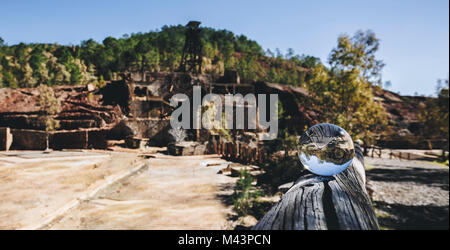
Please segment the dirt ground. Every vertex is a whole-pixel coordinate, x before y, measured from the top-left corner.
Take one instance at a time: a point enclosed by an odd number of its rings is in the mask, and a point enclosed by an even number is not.
[[[0,152],[0,196],[3,200],[0,204],[0,229],[231,229],[235,227],[230,217],[234,214],[230,200],[237,178],[217,173],[228,164],[216,155],[174,157],[161,154],[153,155],[157,158],[143,159],[135,153],[99,152],[65,152],[57,151],[47,154],[35,151]]]
[[[374,190],[373,198],[376,212],[380,226],[384,229],[449,229],[449,168],[446,166],[420,161],[395,160],[365,157],[367,172],[366,173],[371,185]]]
[[[66,152],[56,151],[49,154],[44,154],[40,151],[17,151],[17,152],[0,153],[0,196],[3,200],[0,204],[0,229],[35,229],[71,207],[76,205],[79,200],[90,195],[107,183],[113,181],[116,177],[128,172],[130,168],[138,163],[139,159],[136,154],[120,153],[76,152]]]
[[[215,155],[173,157],[162,154],[154,154],[154,158],[144,159],[131,152],[54,152],[46,155],[36,151],[0,152],[0,196],[3,200],[0,204],[0,229],[232,229],[236,228],[236,215],[233,211],[231,199],[237,178],[217,173],[229,163]],[[395,160],[366,157],[367,175],[374,190],[373,198],[377,216],[382,229],[448,229],[449,199],[449,167],[418,161]]]
[[[96,197],[67,212],[59,221],[45,229],[176,229],[197,230],[206,229],[212,230],[217,229],[229,229],[234,228],[228,217],[232,214],[232,207],[222,200],[227,199],[232,195],[236,179],[216,172],[226,166],[226,162],[216,156],[192,156],[174,157],[160,154],[155,158],[147,160],[148,168],[142,170],[138,173],[111,186],[102,192]],[[207,163],[215,163],[215,166],[207,166]]]

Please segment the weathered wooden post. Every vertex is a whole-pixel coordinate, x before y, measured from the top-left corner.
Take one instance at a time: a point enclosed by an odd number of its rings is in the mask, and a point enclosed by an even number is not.
[[[9,127],[0,128],[0,151],[4,150],[7,151],[8,151],[12,144],[13,140],[13,136]]]
[[[254,226],[253,230],[324,230],[328,229],[341,230],[377,230],[379,227],[375,213],[371,204],[371,200],[365,188],[365,177],[363,153],[361,147],[355,143],[355,156],[352,162],[347,169],[336,175],[328,177],[309,174],[299,178],[287,192],[283,196],[279,202],[271,208],[269,212]]]

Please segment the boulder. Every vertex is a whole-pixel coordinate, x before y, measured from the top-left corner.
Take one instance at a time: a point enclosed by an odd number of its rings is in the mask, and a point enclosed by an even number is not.
[[[169,154],[177,156],[201,155],[205,154],[206,146],[206,145],[198,143],[199,142],[189,141],[185,141],[181,142],[175,142],[169,143],[167,147],[168,151]]]
[[[149,139],[147,138],[140,138],[132,137],[128,137],[125,139],[125,143],[127,147],[135,149],[141,149],[145,148],[148,144],[149,143]]]

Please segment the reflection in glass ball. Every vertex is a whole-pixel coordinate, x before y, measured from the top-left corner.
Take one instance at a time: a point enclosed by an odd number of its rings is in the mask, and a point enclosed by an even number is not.
[[[300,138],[298,148],[300,161],[307,170],[315,174],[323,176],[330,176],[335,175],[345,170],[349,166],[353,159],[355,150],[351,136],[346,131],[340,127],[332,124],[323,123],[310,127]]]

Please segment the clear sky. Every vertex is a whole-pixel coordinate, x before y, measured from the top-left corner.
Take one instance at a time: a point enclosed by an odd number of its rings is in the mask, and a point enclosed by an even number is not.
[[[318,57],[325,63],[331,50],[336,44],[337,37],[343,33],[352,34],[358,30],[372,29],[381,40],[381,46],[377,54],[386,64],[383,73],[383,80],[392,82],[390,90],[410,95],[415,93],[428,95],[435,94],[436,80],[449,77],[449,0],[380,0],[374,1],[358,0],[334,0],[300,1],[233,0],[219,1],[211,0],[159,1],[115,0],[103,1],[91,0],[57,1],[0,0],[0,36],[10,45],[21,43],[40,42],[66,44],[77,44],[90,38],[100,42],[107,36],[119,37],[126,34],[156,30],[165,25],[185,24],[190,20],[200,20],[203,26],[230,30],[237,34],[243,34],[259,43],[265,50],[278,48],[285,54],[288,48],[293,48],[297,54],[306,54]]]

